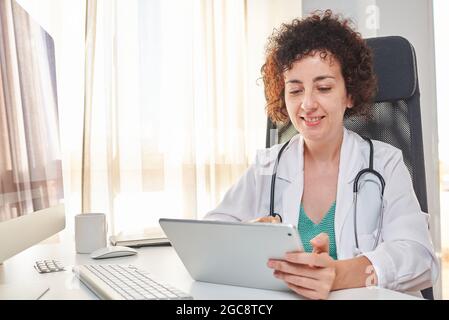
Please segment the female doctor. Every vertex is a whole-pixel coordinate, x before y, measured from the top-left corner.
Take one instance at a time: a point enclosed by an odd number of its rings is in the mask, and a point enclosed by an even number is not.
[[[360,35],[351,28],[350,22],[328,11],[317,12],[304,19],[285,24],[270,37],[267,48],[266,61],[262,69],[267,101],[267,113],[273,121],[282,122],[290,121],[299,133],[286,144],[276,170],[274,202],[275,217],[266,215],[270,212],[270,193],[273,168],[283,143],[257,153],[255,162],[226,194],[218,207],[207,214],[204,219],[233,221],[280,222],[296,225],[304,248],[304,252],[287,252],[282,260],[269,260],[267,266],[273,269],[274,276],[285,281],[292,290],[303,296],[314,299],[326,299],[332,290],[369,286],[373,285],[401,291],[417,291],[431,286],[438,274],[437,262],[428,230],[428,217],[421,210],[413,189],[411,179],[399,149],[379,141],[372,141],[372,152],[368,141],[343,127],[343,116],[363,113],[374,96],[376,85],[371,52]],[[373,156],[373,168],[381,175],[385,185],[382,196],[382,182],[374,175],[361,177],[357,184],[359,188],[358,201],[353,200],[353,184],[359,171],[369,166],[371,152]]]

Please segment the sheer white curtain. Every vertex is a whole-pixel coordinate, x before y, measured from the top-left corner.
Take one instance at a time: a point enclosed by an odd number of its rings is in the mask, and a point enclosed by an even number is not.
[[[185,0],[98,0],[87,7],[86,83],[83,182],[83,210],[108,212],[111,233],[134,232],[157,225],[160,217],[200,218],[218,203],[227,189],[243,172],[252,161],[256,150],[264,147],[266,123],[262,82],[259,78],[266,38],[279,23],[300,16],[301,1]]]

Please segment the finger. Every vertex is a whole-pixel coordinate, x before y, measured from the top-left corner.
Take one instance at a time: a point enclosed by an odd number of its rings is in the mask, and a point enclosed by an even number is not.
[[[310,278],[315,279],[321,279],[323,276],[323,269],[312,268],[306,265],[301,265],[288,262],[280,260],[270,260],[268,264],[269,267],[275,270],[275,274],[280,272],[282,273],[296,275]]]
[[[269,216],[265,216],[263,217],[257,218],[249,221],[249,222],[254,223],[278,223],[281,221],[276,217]]]
[[[319,291],[323,289],[323,283],[317,279],[315,279],[298,275],[294,274],[296,275],[276,271],[274,274],[275,277],[284,281],[290,284],[301,287],[307,289],[316,290],[314,291]]]
[[[329,259],[331,259],[327,253],[322,253],[294,252],[290,252],[292,253],[287,253],[284,257],[284,261],[290,262],[296,264],[308,265],[312,267],[325,267],[329,266]]]
[[[315,237],[311,240],[310,239],[310,244],[311,244],[313,248],[313,252],[320,253],[325,252],[329,253],[329,237],[327,233],[321,233]]]
[[[319,295],[316,291],[309,289],[299,287],[292,284],[287,283],[287,286],[292,290],[298,294],[306,298],[316,300],[320,299]]]

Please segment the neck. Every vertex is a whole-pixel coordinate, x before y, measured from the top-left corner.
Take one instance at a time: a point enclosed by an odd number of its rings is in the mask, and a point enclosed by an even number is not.
[[[339,160],[341,147],[343,140],[343,128],[340,133],[331,138],[327,140],[317,141],[304,140],[304,156],[315,162],[320,163],[334,163]]]

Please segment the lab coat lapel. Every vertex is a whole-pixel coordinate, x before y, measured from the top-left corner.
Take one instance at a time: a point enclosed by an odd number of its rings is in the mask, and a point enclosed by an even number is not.
[[[340,158],[337,193],[336,208],[334,225],[337,247],[338,249],[340,247],[344,223],[353,209],[353,182],[356,175],[363,167],[363,158],[361,154],[360,143],[355,134],[345,129],[344,128],[344,133],[341,151],[340,152]]]
[[[290,181],[289,185],[285,190],[282,195],[283,222],[297,226],[298,221],[301,198],[303,191],[303,137],[299,135],[296,139],[292,139],[292,143],[290,146],[289,153],[284,159],[283,165],[279,167],[279,171],[278,178]]]

